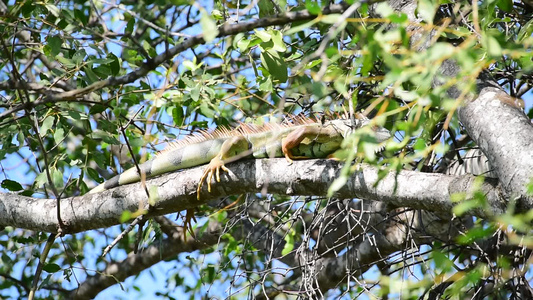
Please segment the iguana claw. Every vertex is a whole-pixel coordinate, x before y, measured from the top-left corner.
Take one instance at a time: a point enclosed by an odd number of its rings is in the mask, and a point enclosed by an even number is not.
[[[224,161],[217,156],[211,160],[211,162],[207,165],[201,178],[198,184],[197,193],[197,199],[200,200],[200,192],[205,180],[207,183],[208,191],[211,192],[211,180],[215,174],[216,181],[220,183],[220,169],[226,172],[229,172],[229,169],[224,166]]]
[[[194,214],[194,209],[187,209],[185,218],[183,222],[183,226],[184,230],[183,233],[184,241],[187,241],[186,233],[189,232],[194,239],[196,238],[195,235],[194,231],[192,229],[192,223],[193,219],[196,223],[197,221]]]

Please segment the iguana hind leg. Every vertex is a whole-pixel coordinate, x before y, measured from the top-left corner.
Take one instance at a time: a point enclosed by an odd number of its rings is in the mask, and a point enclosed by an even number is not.
[[[296,156],[292,155],[291,149],[299,146],[302,141],[306,138],[312,139],[317,138],[321,135],[321,127],[308,127],[304,126],[296,129],[287,135],[282,141],[282,151],[286,159],[289,163],[293,163],[293,159],[305,158],[309,158],[305,156]]]
[[[217,182],[220,182],[220,169],[229,173],[229,169],[225,168],[225,163],[232,162],[242,158],[249,154],[249,141],[243,136],[236,136],[227,140],[223,143],[219,152],[210,162],[206,167],[197,187],[197,199],[200,200],[200,192],[204,182],[206,181],[209,193],[211,190],[211,181],[214,175]]]

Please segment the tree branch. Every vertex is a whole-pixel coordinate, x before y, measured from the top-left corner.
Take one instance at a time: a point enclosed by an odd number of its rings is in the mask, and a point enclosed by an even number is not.
[[[486,87],[481,90],[479,97],[473,101],[467,102],[459,111],[459,118],[464,125],[468,133],[479,146],[488,158],[497,175],[508,198],[519,197],[518,205],[520,209],[525,210],[530,209],[533,204],[533,197],[527,193],[527,184],[531,183],[533,176],[533,126],[530,119],[515,105],[515,98],[511,97],[500,89],[492,87]]]
[[[326,196],[331,182],[340,175],[342,164],[332,160],[309,160],[295,161],[291,166],[283,159],[259,159],[227,164],[232,173],[221,176],[222,181],[213,185],[212,193],[208,193],[203,189],[200,202],[196,198],[196,188],[203,171],[203,166],[169,174],[146,181],[147,186],[154,186],[157,193],[154,197],[150,215],[161,215],[196,207],[208,201],[222,196],[245,193],[260,193],[265,192],[277,194]],[[454,204],[450,199],[451,195],[458,192],[467,192],[473,189],[475,177],[470,175],[456,176],[423,173],[412,171],[389,172],[377,185],[379,169],[362,163],[359,171],[352,175],[348,183],[334,195],[340,198],[356,198],[382,201],[386,204],[398,207],[408,207],[440,212],[450,212]],[[123,211],[138,211],[140,201],[146,201],[146,193],[140,184],[131,184],[100,193],[61,199],[61,215],[65,224],[64,230],[71,233],[112,226],[118,224]],[[56,232],[57,221],[55,213],[56,199],[38,199],[11,194],[0,194],[0,226],[10,226],[39,231]],[[484,216],[502,213],[506,203],[493,179],[488,180],[481,185],[481,191],[487,196],[488,210],[479,209],[469,212],[474,215]]]

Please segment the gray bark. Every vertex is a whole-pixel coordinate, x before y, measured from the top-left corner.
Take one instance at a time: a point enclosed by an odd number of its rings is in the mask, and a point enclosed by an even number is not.
[[[284,159],[260,159],[227,164],[232,173],[221,175],[221,183],[213,183],[211,194],[204,188],[199,202],[196,198],[196,188],[204,168],[203,166],[169,174],[147,181],[148,190],[152,192],[153,203],[148,215],[162,215],[195,207],[210,200],[229,195],[247,193],[270,193],[277,194],[326,196],[330,185],[340,174],[342,163],[326,160],[308,160],[296,161],[290,166]],[[472,190],[475,177],[470,175],[458,176],[422,173],[414,171],[391,171],[376,185],[379,169],[362,163],[359,169],[334,196],[340,198],[355,198],[381,201],[394,207],[408,207],[438,212],[450,213],[453,206],[450,196],[455,193]],[[112,226],[118,224],[123,211],[136,211],[148,201],[145,190],[140,183],[120,187],[100,193],[61,199],[61,217],[65,223],[64,233],[72,233]],[[0,194],[0,226],[10,226],[31,230],[57,232],[56,199],[37,199],[11,194]],[[471,214],[481,216],[499,214],[504,211],[506,202],[502,197],[499,189],[493,181],[487,180],[480,188],[486,195],[490,210],[473,210]],[[522,209],[532,208],[527,206]]]
[[[500,89],[492,87],[484,87],[478,97],[472,101],[468,101],[459,111],[459,117],[468,133],[486,155],[490,163],[498,177],[508,200],[517,197],[518,205],[523,211],[531,207],[533,199],[527,192],[527,186],[533,177],[533,127],[530,120],[520,109],[513,105],[511,97]]]

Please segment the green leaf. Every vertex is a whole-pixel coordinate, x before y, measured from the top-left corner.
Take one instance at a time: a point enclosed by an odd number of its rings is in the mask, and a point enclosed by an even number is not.
[[[43,171],[38,175],[36,176],[34,184],[36,187],[40,187],[44,185],[47,181],[47,176],[45,172]]]
[[[423,151],[426,147],[426,145],[424,139],[420,138],[418,138],[413,146],[413,148],[417,151]]]
[[[441,269],[446,272],[452,269],[454,265],[454,263],[448,258],[447,254],[444,253],[439,250],[433,250],[432,253],[433,259],[437,268]]]
[[[387,17],[391,15],[391,14],[395,14],[395,12],[387,2],[380,2],[376,5],[375,9],[376,13],[377,13],[383,17]]]
[[[79,112],[74,110],[69,110],[68,113],[68,118],[72,119],[73,120],[81,120],[81,116]],[[86,117],[85,114],[84,116]]]
[[[90,17],[81,10],[77,9],[75,9],[74,12],[74,18],[82,23],[84,26],[87,25],[89,18]]]
[[[183,108],[181,107],[172,107],[171,109],[171,113],[168,115],[171,115],[173,119],[175,125],[179,126],[183,125],[184,119],[184,115]]]
[[[196,64],[193,62],[189,60],[186,60],[182,62],[182,65],[186,68],[192,71],[196,70]]]
[[[111,70],[113,76],[115,76],[119,74],[121,65],[120,59],[112,53],[111,52],[108,56],[108,59],[111,59],[111,62],[108,64]]]
[[[107,132],[100,130],[96,130],[98,131],[93,131],[93,138],[99,138],[101,139],[105,142],[109,144],[118,145],[122,144],[115,138],[115,136]]]
[[[438,7],[437,4],[430,0],[418,0],[418,4],[417,11],[418,15],[422,17],[422,19],[426,21],[427,23],[432,24]]]
[[[47,264],[43,267],[43,270],[49,273],[53,273],[57,272],[62,269],[61,268],[59,265],[53,263]]]
[[[480,205],[478,201],[472,200],[467,200],[465,201],[460,203],[456,205],[452,208],[452,211],[455,215],[460,216],[461,216],[467,212],[480,207]]]
[[[295,241],[294,236],[295,235],[294,230],[290,230],[285,236],[284,238],[285,242],[286,242],[282,251],[282,255],[284,256],[290,253],[294,248]]]
[[[7,179],[4,179],[1,183],[0,185],[1,187],[10,191],[18,191],[23,189],[22,185],[15,181]]]
[[[261,52],[262,52],[272,49],[274,46],[274,44],[272,40],[271,40],[267,42],[263,42],[259,44],[259,45]]]
[[[56,188],[61,188],[64,186],[63,175],[61,171],[56,168],[50,168],[50,169],[52,180],[53,183]]]
[[[253,30],[255,31],[255,35],[260,38],[263,42],[267,42],[271,40],[271,36],[267,31],[263,30]]]
[[[265,69],[269,71],[273,78],[278,80],[282,83],[286,82],[288,78],[288,72],[286,63],[284,59],[282,59],[276,51],[267,50],[267,51],[262,52],[260,57],[262,64]]]
[[[306,0],[305,2],[305,6],[309,13],[314,15],[318,15],[321,14],[321,10],[322,10],[318,2],[316,1],[310,0]]]
[[[428,49],[427,54],[428,55],[427,60],[433,61],[438,60],[444,57],[448,57],[452,55],[456,50],[454,46],[448,43],[447,43],[440,42],[436,43]]]
[[[216,111],[213,110],[211,105],[208,105],[208,103],[204,102],[200,105],[200,112],[206,117],[212,119],[210,118],[214,118]]]
[[[60,16],[60,9],[58,7],[51,3],[46,3],[45,6],[48,10],[53,16],[58,17]]]
[[[509,13],[510,12],[512,11],[513,7],[513,1],[511,0],[498,0],[497,2],[497,6],[502,10]]]
[[[204,11],[201,16],[200,23],[202,29],[204,40],[208,43],[214,40],[217,36],[219,31],[218,30],[216,23],[211,16]]]
[[[56,144],[60,144],[63,140],[65,135],[64,134],[64,129],[62,128],[58,128],[54,133],[54,141]]]
[[[134,18],[130,18],[126,26],[124,33],[127,34],[132,34],[133,32],[134,27],[135,23],[135,19]]]
[[[207,282],[208,283],[213,283],[215,279],[216,272],[215,267],[211,264],[209,264],[206,269],[207,277],[206,276]]]
[[[316,59],[314,60],[309,62],[305,67],[305,69],[311,69],[318,65],[318,64],[322,63],[322,59]]]
[[[280,31],[276,30],[272,30],[271,33],[272,41],[274,45],[274,46],[272,49],[278,52],[285,52],[287,49],[283,40],[283,35]]]
[[[41,126],[40,131],[39,133],[41,137],[43,137],[47,134],[48,130],[52,128],[54,124],[55,119],[53,116],[49,116],[47,117],[46,117]]]
[[[213,18],[213,19],[221,21],[224,20],[224,16],[222,12],[219,10],[215,9],[214,8],[211,14],[211,15]]]
[[[259,84],[259,90],[262,91],[267,92],[271,92],[272,90],[272,82],[270,78],[271,77],[262,77],[264,78],[259,78],[258,82]]]
[[[400,24],[407,22],[408,22],[408,16],[404,13],[400,13],[402,14],[392,14],[388,16],[389,20],[393,23]]]
[[[156,205],[160,200],[161,196],[160,198],[159,190],[158,186],[152,185],[150,185],[149,188],[149,196],[148,203],[152,206]]]
[[[86,75],[87,82],[89,83],[89,84],[94,82],[99,81],[100,78],[94,73],[91,67],[85,66],[83,69]]]
[[[92,106],[89,111],[89,115],[92,115],[100,113],[106,110],[106,107],[104,105],[96,104]]]
[[[61,52],[61,48],[63,41],[60,36],[56,35],[52,36],[47,39],[50,50],[51,50],[50,55],[54,57]]]
[[[197,85],[191,89],[190,92],[191,97],[195,102],[199,102],[198,101],[200,97],[200,86]]]
[[[100,183],[104,182],[104,179],[100,177],[99,173],[95,170],[93,168],[87,167],[86,170],[87,173],[90,178]]]
[[[525,40],[523,39],[529,38],[532,36],[533,32],[533,19],[531,19],[524,25],[522,27],[519,32],[517,36],[517,42],[522,42]],[[529,59],[527,60],[531,61],[530,57],[528,57]]]
[[[531,178],[530,181],[527,186],[527,194],[531,196],[532,194],[533,196],[533,178]]]
[[[276,12],[275,7],[272,1],[273,0],[259,0],[257,4],[258,4],[259,12],[259,17],[261,18],[270,16],[275,14]]]
[[[246,39],[247,38],[242,38],[242,39],[238,41],[237,45],[240,51],[241,52],[245,52],[250,44],[250,40]]]
[[[467,231],[465,235],[460,235],[457,239],[459,243],[466,244],[470,244],[475,241],[478,240],[487,238],[493,235],[495,230],[493,226],[489,226],[485,228],[481,227],[475,227],[471,228]]]
[[[204,129],[208,127],[208,125],[207,121],[192,121],[194,122],[190,122],[189,125],[191,127],[197,127],[201,129]]]
[[[132,217],[132,212],[127,210],[125,211],[123,211],[120,218],[120,222],[123,223],[129,221]]]
[[[489,55],[493,57],[500,57],[502,54],[502,49],[498,41],[495,37],[488,35],[486,35],[484,39],[485,44],[484,42],[486,48]]]
[[[70,59],[66,58],[62,56],[57,56],[56,58],[61,64],[67,68],[72,68],[76,67],[76,63],[75,63]]]

